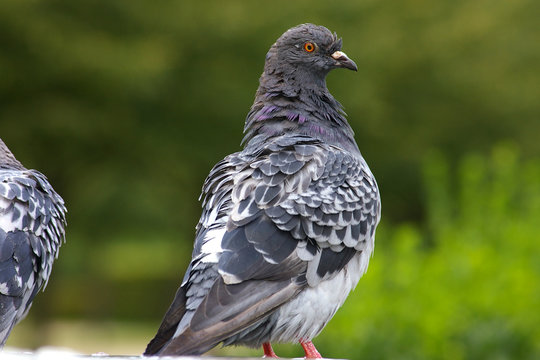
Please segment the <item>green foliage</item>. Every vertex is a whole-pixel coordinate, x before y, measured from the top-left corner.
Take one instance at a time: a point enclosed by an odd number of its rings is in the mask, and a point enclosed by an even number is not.
[[[540,265],[538,261],[540,224],[540,163],[518,161],[515,149],[510,146],[500,146],[495,148],[491,156],[469,155],[463,158],[455,169],[439,154],[428,155],[423,168],[429,214],[433,214],[426,229],[419,229],[416,225],[383,226],[377,237],[376,250],[369,269],[356,290],[318,340],[323,353],[336,357],[382,359],[536,359],[540,354],[540,314],[537,310],[540,306]]]

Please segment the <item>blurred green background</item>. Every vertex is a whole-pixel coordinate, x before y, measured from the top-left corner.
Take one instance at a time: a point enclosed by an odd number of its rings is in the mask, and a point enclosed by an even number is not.
[[[190,257],[195,225],[201,212],[198,197],[202,183],[214,163],[240,148],[244,119],[252,102],[267,49],[288,28],[306,21],[324,25],[344,38],[344,50],[359,66],[358,73],[340,70],[329,75],[328,86],[347,111],[359,145],[378,180],[383,199],[383,215],[370,268],[340,312],[315,341],[324,356],[355,359],[540,359],[540,64],[540,2],[535,0],[341,1],[207,1],[3,0],[0,9],[0,136],[27,167],[42,170],[69,206],[67,242],[62,248],[46,291],[37,297],[30,315],[14,331],[7,345],[30,348],[47,345],[66,346],[85,353],[139,354],[153,335],[178,286]],[[227,348],[213,354],[261,355],[259,350]],[[280,356],[302,356],[299,346],[277,346]]]

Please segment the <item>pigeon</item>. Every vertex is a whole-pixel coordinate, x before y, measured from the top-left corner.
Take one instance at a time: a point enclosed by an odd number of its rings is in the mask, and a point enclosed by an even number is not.
[[[58,255],[61,244],[65,241],[66,209],[63,199],[56,193],[44,175],[36,170],[28,170],[17,160],[0,138],[0,347],[3,347],[13,327],[26,316],[38,291],[46,286],[55,259]]]
[[[326,76],[332,69],[343,68],[357,71],[357,65],[342,51],[342,40],[323,26],[302,24],[288,30],[273,44],[268,52],[253,105],[246,118],[242,151],[231,154],[215,165],[204,183],[201,197],[203,210],[197,226],[192,258],[181,285],[155,336],[147,346],[144,355],[201,355],[219,344],[262,347],[266,357],[277,357],[270,343],[300,343],[307,358],[322,358],[312,341],[331,319],[367,269],[374,247],[375,230],[380,218],[381,203],[377,184],[354,139],[354,133],[347,121],[341,104],[331,95],[326,86]]]

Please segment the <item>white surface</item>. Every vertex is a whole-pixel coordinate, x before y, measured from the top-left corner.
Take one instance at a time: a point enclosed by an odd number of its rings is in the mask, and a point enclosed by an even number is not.
[[[248,357],[239,358],[229,357],[197,357],[191,356],[169,357],[163,357],[123,356],[110,356],[104,353],[100,353],[89,355],[78,353],[69,349],[49,347],[45,347],[32,351],[10,348],[8,347],[3,350],[0,350],[0,360],[71,360],[84,359],[107,360],[112,359],[116,360],[120,359],[125,360],[170,360],[174,359],[183,360],[236,360],[260,360],[263,358],[255,357],[248,358]],[[306,360],[303,358],[297,358],[291,360]],[[288,360],[284,358],[280,358],[283,360]]]

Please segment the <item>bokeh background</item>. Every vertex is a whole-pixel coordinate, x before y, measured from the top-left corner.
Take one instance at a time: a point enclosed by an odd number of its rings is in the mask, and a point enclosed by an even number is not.
[[[324,356],[355,359],[540,359],[540,60],[540,3],[536,0],[419,0],[277,1],[209,1],[3,0],[0,9],[0,135],[25,166],[43,171],[66,201],[69,210],[67,236],[46,291],[38,295],[28,318],[16,327],[7,345],[33,349],[45,345],[64,346],[85,353],[139,354],[154,334],[189,262],[195,225],[201,212],[198,197],[202,183],[214,163],[240,148],[244,118],[252,102],[267,49],[287,28],[305,22],[323,24],[343,37],[345,52],[358,63],[359,73],[339,70],[328,75],[328,87],[346,109],[361,150],[379,181],[383,203],[383,216],[370,269],[339,313],[315,342]],[[258,349],[216,349],[213,354],[261,355]],[[299,346],[277,346],[280,356],[302,356]]]

